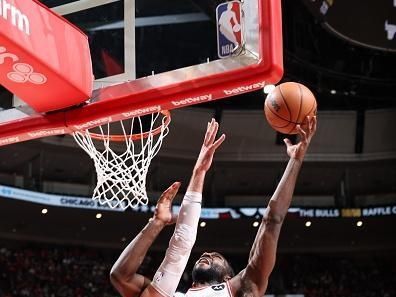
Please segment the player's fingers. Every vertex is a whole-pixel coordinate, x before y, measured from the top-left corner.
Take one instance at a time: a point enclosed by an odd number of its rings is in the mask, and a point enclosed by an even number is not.
[[[173,199],[176,195],[180,187],[181,183],[179,182],[174,182],[168,189],[164,191],[158,200],[158,203],[168,201],[172,201]]]
[[[317,118],[315,115],[312,119],[312,133],[314,134],[316,132],[317,124]]]
[[[312,119],[309,115],[308,117],[307,115],[306,120],[307,125],[305,125],[306,129],[302,129],[306,132],[309,132],[306,134],[310,135],[311,133],[312,127],[311,122],[312,124]]]
[[[180,182],[176,182],[171,185],[171,189],[167,196],[168,196],[169,201],[170,200],[174,200],[173,199],[176,195],[181,185],[181,183]]]
[[[210,122],[209,121],[207,131],[206,133],[205,140],[204,144],[207,146],[211,144],[214,141],[211,141],[213,133],[214,126],[215,122],[213,118],[212,118]]]
[[[309,125],[308,129],[309,127],[309,132],[308,136],[309,135],[308,137],[312,136],[314,131],[314,126],[313,128],[314,124],[314,117],[310,117]]]
[[[210,137],[210,132],[211,122],[208,122],[207,127],[206,133],[205,134],[204,143],[206,146]]]
[[[226,134],[222,134],[213,144],[212,146],[214,149],[215,151],[224,141],[226,136],[224,135]]]
[[[312,129],[313,117],[309,116],[307,116],[308,129],[311,131]]]
[[[297,125],[297,130],[302,142],[306,142],[307,140],[307,133],[302,129],[300,125]]]
[[[214,141],[216,137],[219,126],[219,124],[213,119],[212,129],[211,130],[211,134],[209,140],[209,144],[212,144]]]
[[[291,141],[287,138],[284,138],[283,140],[287,147],[293,146],[292,145]]]

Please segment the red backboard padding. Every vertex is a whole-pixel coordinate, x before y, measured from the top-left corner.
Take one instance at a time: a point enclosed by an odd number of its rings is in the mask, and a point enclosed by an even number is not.
[[[76,27],[35,0],[0,0],[0,84],[18,96],[37,112],[46,112],[66,108],[83,102],[91,96],[93,78],[90,53],[87,36]]]

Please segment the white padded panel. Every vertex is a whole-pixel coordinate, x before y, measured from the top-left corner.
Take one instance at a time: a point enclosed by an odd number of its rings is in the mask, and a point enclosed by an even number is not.
[[[262,111],[252,111],[254,110],[243,111],[225,110],[222,116],[221,127],[221,131],[227,135],[226,141],[219,150],[219,154],[225,157],[227,156],[242,160],[259,158],[265,153],[280,153],[282,150],[275,144],[276,138],[276,134],[272,128],[268,124]]]
[[[221,126],[221,130],[229,136],[220,150],[220,154],[225,157],[232,157],[240,160],[269,158],[271,155],[286,156],[283,146],[276,145],[276,134],[266,121],[265,117],[261,111],[224,111]],[[355,146],[356,113],[352,111],[325,111],[318,113],[318,129],[315,137],[312,142],[310,149],[310,153],[321,154],[353,154]]]
[[[348,154],[353,154],[355,150],[356,118],[356,112],[352,111],[320,111],[317,116],[318,121],[316,134],[313,139],[309,151],[311,153]]]
[[[395,152],[396,150],[396,143],[395,132],[394,130],[396,126],[396,110],[374,110],[370,111],[367,111],[365,115],[365,124],[364,145],[363,152],[366,153]]]
[[[231,110],[225,110],[222,115],[219,134],[224,132],[227,136],[226,140],[219,150],[216,159],[230,160],[258,160],[274,158],[287,158],[283,145],[276,145],[276,133],[268,124],[262,111],[252,110],[243,111]],[[196,157],[202,142],[207,123],[214,115],[214,111],[210,109],[184,108],[172,111],[172,121],[169,134],[165,140],[159,155],[166,155],[189,158]],[[355,147],[356,111],[323,111],[318,113],[318,128],[317,133],[312,142],[310,149],[310,154],[354,154]]]
[[[214,115],[214,111],[211,109],[183,108],[171,111],[172,116],[172,120],[169,127],[170,131],[166,138],[164,140],[163,145],[158,155],[168,155],[180,158],[194,158],[198,156],[204,137],[208,123]]]

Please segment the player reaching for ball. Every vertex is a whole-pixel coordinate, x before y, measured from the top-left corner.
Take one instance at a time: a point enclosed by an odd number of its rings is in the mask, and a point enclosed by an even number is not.
[[[288,138],[284,140],[289,160],[283,175],[264,213],[263,218],[250,252],[247,267],[235,276],[229,263],[221,254],[214,252],[203,253],[194,265],[192,273],[193,283],[191,289],[186,293],[186,297],[262,297],[266,291],[269,277],[274,267],[278,240],[281,228],[291,202],[297,178],[311,140],[316,130],[316,116],[306,118],[306,125],[296,127],[299,137],[299,142],[293,145]],[[163,221],[159,227],[146,227],[123,252],[113,268],[118,273],[113,278],[113,284],[124,297],[172,297],[180,277],[175,278],[171,271],[175,269],[182,272],[184,267],[179,266],[179,262],[174,259],[170,261],[165,259],[161,267],[166,263],[169,270],[159,270],[151,283],[135,273],[149,247],[165,224]],[[162,209],[161,213],[170,219],[170,205],[172,197],[166,199],[168,205]],[[189,248],[191,248],[191,242],[186,242]],[[161,206],[160,199],[158,210]],[[175,242],[171,240],[170,245]],[[178,254],[174,254],[175,259]]]
[[[248,262],[246,268],[234,276],[230,265],[224,257],[217,253],[204,253],[198,260],[194,266],[192,274],[193,278],[193,288],[187,292],[186,297],[206,297],[210,296],[227,297],[236,297],[240,296],[249,297],[262,297],[266,290],[268,283],[269,276],[272,271],[275,264],[277,244],[281,228],[291,202],[298,174],[312,138],[316,131],[316,117],[307,117],[306,121],[307,125],[302,129],[299,124],[297,128],[300,139],[298,143],[294,145],[287,139],[284,140],[287,148],[287,153],[290,159],[282,177],[264,213],[263,218],[250,252]]]

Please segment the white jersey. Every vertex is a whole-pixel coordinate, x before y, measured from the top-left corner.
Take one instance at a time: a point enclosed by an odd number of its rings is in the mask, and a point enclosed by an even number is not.
[[[225,283],[198,288],[192,288],[188,290],[185,296],[186,297],[233,297],[228,282],[223,282]]]

